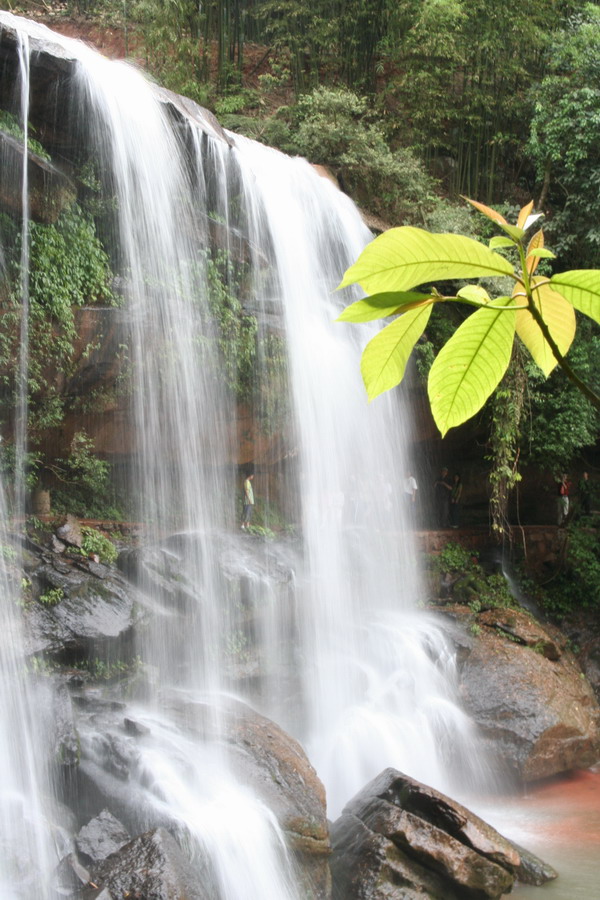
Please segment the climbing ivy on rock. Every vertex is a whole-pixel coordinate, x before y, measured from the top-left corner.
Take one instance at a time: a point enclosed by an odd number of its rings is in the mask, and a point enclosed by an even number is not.
[[[93,220],[75,203],[71,208],[64,211],[55,224],[30,223],[27,285],[29,300],[29,351],[28,384],[30,427],[34,435],[61,422],[64,402],[60,389],[60,378],[69,373],[76,336],[74,308],[99,302],[112,304],[116,302],[111,287],[112,276],[107,255],[96,233]],[[2,301],[3,322],[5,326],[0,344],[0,377],[5,390],[11,394],[15,387],[20,333],[19,327],[23,276],[21,269],[22,236],[14,223],[5,216],[0,223],[0,229],[6,262]]]

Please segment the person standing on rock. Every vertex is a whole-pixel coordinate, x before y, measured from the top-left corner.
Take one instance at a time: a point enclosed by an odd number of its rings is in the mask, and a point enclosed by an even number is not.
[[[566,523],[569,511],[569,496],[571,485],[568,479],[568,473],[563,473],[558,487],[557,510],[557,520],[559,528]]]
[[[244,481],[243,488],[243,509],[241,529],[246,530],[249,528],[254,508],[255,502],[252,480],[254,479],[254,473],[249,473]]]

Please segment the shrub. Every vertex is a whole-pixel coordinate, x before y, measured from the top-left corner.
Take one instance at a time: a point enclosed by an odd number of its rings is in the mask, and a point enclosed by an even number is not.
[[[87,556],[94,554],[98,555],[101,562],[112,563],[116,560],[118,553],[117,549],[112,541],[101,532],[96,529],[87,526],[83,526],[81,530],[83,538],[81,549],[82,553]]]

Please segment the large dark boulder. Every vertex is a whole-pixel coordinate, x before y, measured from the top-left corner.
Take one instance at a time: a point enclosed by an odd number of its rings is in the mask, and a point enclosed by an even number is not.
[[[331,863],[335,900],[383,900],[387,898],[428,898],[432,900],[493,900],[511,890],[522,861],[517,848],[477,816],[452,799],[392,769],[386,769],[351,800],[331,829],[333,854]],[[536,874],[545,880],[557,875],[548,868],[544,877],[542,862],[528,853],[527,868],[529,872],[537,865]]]
[[[584,676],[572,653],[567,650],[565,639],[554,629],[542,626],[523,610],[491,609],[480,614],[476,620],[480,630],[461,666],[461,693],[466,708],[487,741],[490,752],[498,758],[501,765],[520,780],[529,782],[576,768],[586,768],[600,759],[600,708],[589,683]]]

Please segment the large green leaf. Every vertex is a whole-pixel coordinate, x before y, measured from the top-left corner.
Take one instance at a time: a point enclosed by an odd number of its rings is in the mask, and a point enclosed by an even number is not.
[[[386,292],[388,293],[375,294],[357,301],[346,307],[336,321],[359,322],[364,322],[387,317],[396,313],[401,313],[403,307],[413,307],[432,299],[432,294],[413,292]]]
[[[576,328],[575,313],[572,305],[544,279],[535,276],[532,281],[536,288],[533,292],[533,299],[554,341],[563,355],[567,353],[575,335]],[[547,377],[558,363],[541,330],[528,309],[518,309],[516,316],[516,329],[517,333],[526,346],[538,366]]]
[[[432,309],[432,304],[427,304],[405,313],[381,330],[366,346],[361,359],[361,372],[370,401],[402,380],[407,362],[414,345],[425,329]]]
[[[473,416],[484,404],[503,376],[509,364],[515,331],[515,311],[504,308],[513,305],[513,298],[503,297],[493,302],[502,309],[482,308],[467,318],[437,355],[429,374],[428,391],[433,416],[443,437],[450,428],[461,424]]]
[[[578,310],[600,324],[600,270],[572,270],[552,276],[550,283],[553,288],[564,297]]]
[[[408,290],[418,285],[441,280],[507,275],[513,273],[513,267],[509,261],[473,239],[453,234],[431,234],[427,231],[409,226],[387,230],[367,245],[356,262],[346,271],[340,287],[358,283],[369,294]]]

